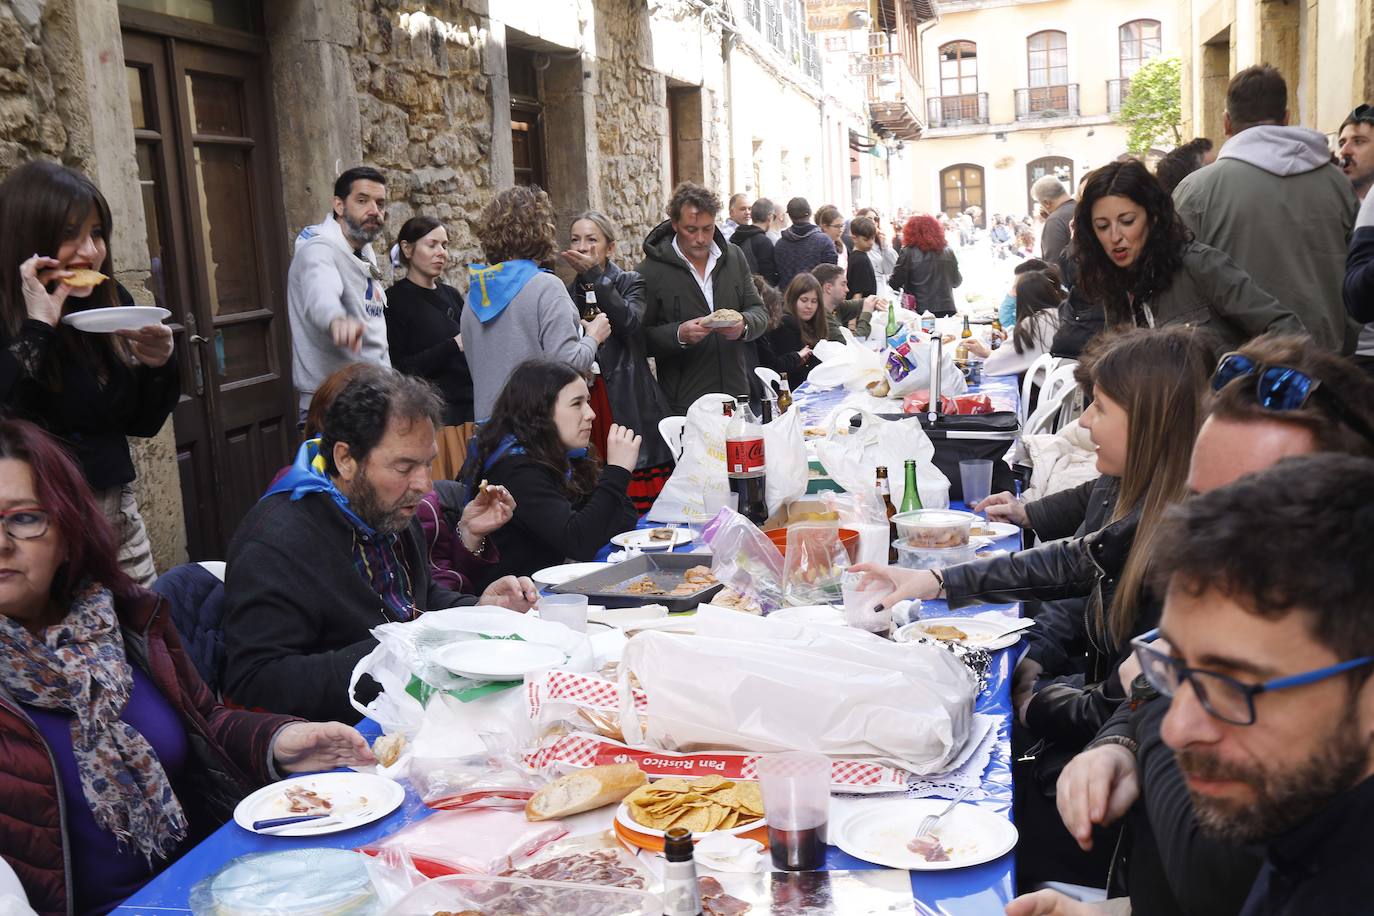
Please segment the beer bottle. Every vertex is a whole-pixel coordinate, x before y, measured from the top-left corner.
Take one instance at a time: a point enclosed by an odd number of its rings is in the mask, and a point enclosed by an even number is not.
[[[1005,336],[1005,332],[998,317],[994,316],[991,325],[991,331],[989,347],[994,351],[1000,348],[1002,341]]]
[[[884,506],[885,513],[889,526],[889,564],[895,564],[898,559],[897,550],[894,543],[898,536],[897,529],[894,518],[897,513],[891,499],[888,475],[888,467],[879,465],[876,470],[876,488]]]
[[[790,390],[790,384],[786,373],[780,373],[779,390],[777,397],[777,408],[779,417],[792,407],[793,401]]]
[[[966,314],[963,318],[963,325],[960,337],[964,339],[972,338],[972,332],[970,326],[969,318]]]
[[[600,311],[597,300],[596,293],[594,288],[589,288],[585,291],[581,319],[589,321],[595,318]]]
[[[766,487],[766,468],[762,426],[757,421],[750,409],[747,395],[739,395],[734,414],[727,428],[725,439],[727,474],[731,491],[738,494],[738,512],[757,525],[762,525],[769,516],[765,497]]]
[[[687,828],[675,827],[666,831],[663,850],[666,861],[663,870],[663,916],[698,916],[703,912],[691,833]]]
[[[923,508],[918,490],[917,481],[916,461],[912,459],[906,459],[905,467],[904,495],[901,508],[903,513]]]
[[[887,311],[886,336],[889,340],[897,335],[898,329],[897,317],[896,313],[897,307],[896,303],[889,302]]]

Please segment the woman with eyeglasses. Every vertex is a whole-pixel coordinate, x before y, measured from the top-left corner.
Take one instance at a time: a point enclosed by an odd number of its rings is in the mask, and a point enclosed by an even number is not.
[[[1084,357],[1079,381],[1094,397],[1079,422],[1090,432],[1102,477],[1056,501],[1077,500],[1085,522],[1076,536],[1028,550],[933,570],[912,570],[866,564],[853,567],[890,587],[881,602],[885,607],[905,598],[946,598],[951,609],[972,604],[1035,600],[1048,602],[1028,637],[1029,653],[1016,670],[1012,695],[1017,720],[1013,738],[1017,753],[1034,758],[1017,778],[1017,821],[1034,820],[1055,842],[1027,853],[1022,872],[1040,880],[1103,881],[1106,852],[1085,857],[1060,823],[1050,795],[1060,768],[1092,738],[1125,696],[1115,670],[1130,656],[1130,638],[1155,625],[1160,607],[1145,583],[1153,543],[1165,509],[1185,498],[1192,442],[1200,425],[1211,366],[1210,350],[1202,335],[1185,327],[1154,331],[1138,329],[1105,336]]]
[[[839,209],[833,205],[827,204],[819,208],[816,213],[816,221],[821,230],[831,241],[835,247],[838,266],[847,270],[848,260],[848,250],[843,240],[846,227],[846,221]]]
[[[944,230],[935,218],[927,215],[911,216],[902,229],[902,249],[888,282],[890,287],[903,295],[903,306],[919,312],[929,312],[937,317],[947,317],[957,313],[952,290],[963,283],[956,256],[946,243]]]
[[[230,816],[236,803],[249,792],[288,773],[373,764],[375,759],[359,732],[340,723],[312,724],[289,717],[226,709],[213,699],[181,644],[166,599],[137,585],[118,567],[114,537],[78,467],[52,438],[27,421],[0,420],[0,641],[6,646],[0,679],[0,796],[7,800],[0,824],[0,849],[16,869],[32,907],[40,913],[104,913],[120,903]]]
[[[1087,299],[1104,306],[1108,327],[1159,327],[1179,325],[1210,328],[1226,350],[1268,331],[1304,332],[1300,319],[1257,285],[1226,253],[1196,241],[1175,211],[1174,202],[1141,161],[1131,159],[1108,164],[1091,173],[1085,182],[1074,215],[1074,242],[1078,287]]]

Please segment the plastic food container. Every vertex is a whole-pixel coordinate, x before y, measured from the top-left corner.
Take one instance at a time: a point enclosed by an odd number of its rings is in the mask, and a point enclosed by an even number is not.
[[[515,914],[574,913],[578,916],[658,916],[663,910],[659,896],[642,891],[595,885],[469,875],[450,875],[431,880],[413,889],[387,911],[387,916],[411,916],[441,912],[465,912]]]
[[[840,543],[849,555],[851,562],[856,562],[856,558],[859,544],[859,531],[846,527],[838,527]],[[763,532],[777,548],[782,555],[786,556],[788,527],[781,527]],[[809,523],[815,525],[822,525],[825,523]]]
[[[976,545],[967,544],[955,547],[937,548],[914,546],[906,539],[899,539],[892,542],[898,553],[898,566],[913,569],[943,569],[950,566],[975,560]]]
[[[930,548],[954,548],[968,545],[971,527],[974,516],[968,513],[941,509],[920,509],[897,514],[893,518],[900,538],[909,541],[911,547]]]

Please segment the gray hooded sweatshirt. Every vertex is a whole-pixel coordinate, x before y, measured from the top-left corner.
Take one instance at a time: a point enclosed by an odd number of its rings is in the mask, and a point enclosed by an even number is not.
[[[1263,125],[1246,129],[1227,140],[1214,163],[1192,173],[1179,184],[1172,195],[1180,215],[1201,242],[1224,251],[1265,290],[1296,315],[1319,346],[1347,354],[1353,351],[1359,327],[1346,316],[1341,295],[1346,253],[1358,205],[1348,178],[1332,163],[1324,134],[1302,127]]]
[[[372,247],[364,246],[359,255],[346,240],[337,220],[331,215],[321,223],[304,228],[297,238],[288,276],[288,306],[293,352],[293,378],[302,411],[308,408],[315,391],[328,375],[353,362],[361,361],[390,366],[384,309],[386,302],[381,276]],[[334,345],[330,329],[332,320],[349,317],[362,322],[365,328],[359,353]]]

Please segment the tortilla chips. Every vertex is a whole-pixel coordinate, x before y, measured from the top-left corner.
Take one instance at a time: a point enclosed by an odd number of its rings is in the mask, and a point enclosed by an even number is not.
[[[761,791],[757,782],[734,782],[719,776],[707,776],[689,780],[678,777],[664,778],[636,790],[624,799],[631,819],[645,827],[665,831],[673,827],[684,827],[695,833],[732,829],[762,819],[764,812]]]

